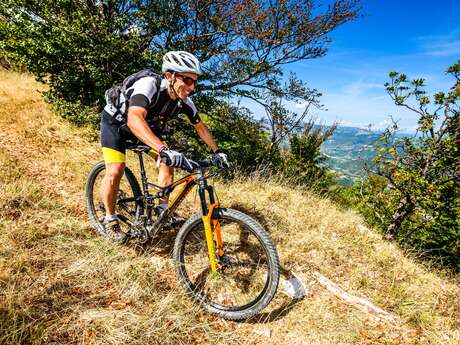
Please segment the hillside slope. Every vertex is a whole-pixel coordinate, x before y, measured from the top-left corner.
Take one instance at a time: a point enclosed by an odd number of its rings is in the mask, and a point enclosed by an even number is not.
[[[102,159],[96,133],[88,129],[76,128],[59,119],[42,100],[38,90],[43,89],[30,76],[0,71],[0,344],[41,344],[45,343],[86,344],[190,344],[201,343],[236,344],[460,344],[460,277],[448,277],[442,272],[430,271],[402,253],[395,245],[383,241],[380,236],[362,226],[362,220],[354,213],[341,211],[328,201],[308,192],[284,187],[272,181],[244,179],[230,183],[215,183],[222,205],[242,209],[261,221],[271,234],[278,247],[282,264],[286,271],[295,272],[309,286],[309,294],[296,303],[280,292],[260,319],[237,323],[224,321],[203,313],[189,301],[177,284],[169,254],[174,233],[168,231],[144,252],[130,246],[115,246],[99,238],[89,226],[84,209],[83,188],[86,175],[94,163]],[[405,322],[398,326],[380,321],[339,300],[315,282],[312,274],[319,271],[351,294],[365,298],[380,307],[399,316]],[[198,206],[190,196],[185,213],[192,213]]]

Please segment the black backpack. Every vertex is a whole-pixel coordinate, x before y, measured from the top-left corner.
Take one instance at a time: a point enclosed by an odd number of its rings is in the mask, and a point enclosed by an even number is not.
[[[122,83],[114,85],[111,89],[106,90],[105,95],[106,102],[114,105],[117,110],[113,117],[118,119],[120,114],[124,122],[126,121],[127,112],[123,113],[121,111],[122,106],[120,96],[123,92],[125,99],[127,100],[126,111],[129,106],[129,98],[126,93],[126,90],[130,88],[135,82],[144,77],[154,77],[156,81],[156,86],[158,92],[160,89],[162,77],[157,73],[150,69],[144,69],[125,78]],[[155,103],[153,105],[158,101],[159,93],[157,92]]]

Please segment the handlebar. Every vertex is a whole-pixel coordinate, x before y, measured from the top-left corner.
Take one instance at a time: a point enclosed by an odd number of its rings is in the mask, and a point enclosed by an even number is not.
[[[198,170],[198,169],[205,168],[213,166],[219,166],[210,159],[198,160],[193,160],[189,158],[186,157],[189,162],[193,165],[193,169],[186,169],[182,166],[180,168],[189,172],[190,173],[192,173]],[[127,148],[136,152],[143,152],[148,154],[151,150],[152,149],[148,146],[143,144],[139,144],[138,142],[136,143],[127,143],[129,144]],[[160,160],[162,162],[169,166],[170,166],[171,162],[169,158],[167,157],[161,157]],[[221,168],[224,169],[226,168]]]
[[[199,160],[195,161],[191,159],[188,159],[189,161],[190,162],[198,168],[203,168],[213,166],[215,166],[211,159]]]
[[[199,169],[214,166],[216,166],[212,161],[211,159],[199,160],[194,160],[187,158],[187,159],[191,164],[193,167],[193,169],[187,169],[183,166],[179,168],[188,171],[186,172],[192,173]],[[169,158],[165,157],[161,157],[161,161],[167,165],[170,165],[171,162]]]

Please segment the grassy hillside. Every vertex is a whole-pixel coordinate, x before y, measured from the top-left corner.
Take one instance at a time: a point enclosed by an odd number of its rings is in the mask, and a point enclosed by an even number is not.
[[[362,219],[353,213],[340,211],[329,201],[308,192],[284,187],[273,181],[245,179],[231,183],[215,182],[222,204],[244,210],[261,221],[271,234],[278,247],[283,268],[298,274],[310,288],[307,297],[295,303],[281,291],[260,319],[240,323],[224,321],[203,313],[185,297],[175,277],[170,256],[174,232],[166,232],[147,250],[142,251],[130,246],[117,246],[100,239],[89,226],[84,209],[83,188],[86,174],[101,155],[96,133],[88,129],[75,128],[56,117],[42,100],[38,90],[43,89],[30,76],[0,71],[0,344],[42,344],[46,343],[85,344],[192,344],[201,343],[234,344],[460,344],[460,279],[424,267],[373,232],[362,226]],[[405,323],[397,326],[380,321],[339,300],[315,282],[312,274],[319,271],[351,294],[365,298],[382,308],[399,316]],[[191,195],[183,213],[190,214],[197,210],[198,205]]]

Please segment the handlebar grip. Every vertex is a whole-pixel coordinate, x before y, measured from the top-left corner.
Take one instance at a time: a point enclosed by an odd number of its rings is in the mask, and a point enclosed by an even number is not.
[[[203,167],[209,167],[214,165],[212,161],[213,160],[207,159],[205,160],[199,160],[195,162],[198,166]]]
[[[200,166],[199,163],[196,162],[190,159],[187,160],[191,163],[191,164],[193,167],[192,169],[188,169],[182,164],[181,168],[189,172],[193,172],[194,170]],[[164,156],[160,158],[161,162],[169,166],[171,166],[171,162],[172,163],[170,158],[166,156]]]

